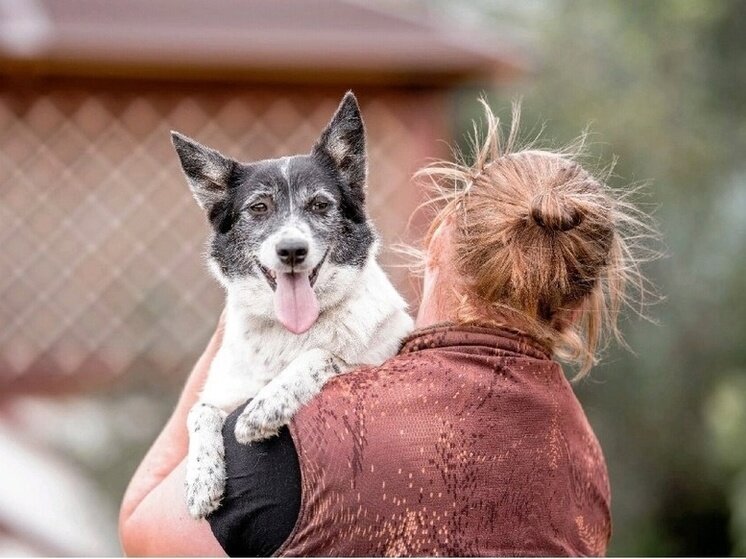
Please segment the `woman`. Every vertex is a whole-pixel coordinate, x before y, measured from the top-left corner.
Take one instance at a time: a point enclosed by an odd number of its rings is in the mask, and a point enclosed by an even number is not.
[[[603,555],[610,537],[609,490],[605,463],[598,443],[555,357],[578,364],[581,377],[589,371],[604,333],[616,333],[616,319],[629,277],[637,269],[624,238],[630,227],[641,225],[632,211],[570,156],[539,150],[514,151],[517,117],[503,147],[497,120],[486,107],[488,132],[471,165],[441,163],[421,171],[436,186],[436,215],[426,239],[424,286],[416,331],[405,341],[399,355],[379,367],[364,369],[333,379],[278,437],[259,445],[242,446],[235,443],[230,417],[224,431],[228,480],[223,505],[205,523],[190,520],[184,504],[185,417],[220,342],[220,327],[192,374],[174,414],[136,473],[124,499],[119,530],[127,554],[338,555]]]

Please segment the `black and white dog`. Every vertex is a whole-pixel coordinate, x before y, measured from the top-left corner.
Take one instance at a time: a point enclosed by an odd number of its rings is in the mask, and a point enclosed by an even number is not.
[[[334,376],[361,364],[379,364],[396,353],[402,339],[413,327],[404,302],[375,260],[377,237],[366,211],[367,158],[364,126],[355,96],[349,91],[309,154],[241,164],[174,131],[172,139],[192,192],[213,226],[208,260],[212,271],[227,292],[224,341],[213,362],[201,395],[188,417],[189,444],[186,478],[188,509],[193,516],[201,519],[219,506],[225,481],[222,429],[226,415],[253,397],[237,421],[235,436],[244,444],[271,437]]]

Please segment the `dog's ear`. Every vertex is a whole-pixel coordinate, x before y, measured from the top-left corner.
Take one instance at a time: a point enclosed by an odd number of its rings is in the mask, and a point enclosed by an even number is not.
[[[367,160],[365,130],[358,103],[354,94],[349,90],[343,98],[336,112],[316,143],[312,151],[312,155],[330,159],[350,187],[362,193],[365,187],[367,176]]]
[[[200,206],[209,214],[213,208],[226,194],[231,173],[235,162],[216,151],[206,147],[192,139],[177,132],[171,131],[172,142],[180,159],[183,171],[194,196]]]

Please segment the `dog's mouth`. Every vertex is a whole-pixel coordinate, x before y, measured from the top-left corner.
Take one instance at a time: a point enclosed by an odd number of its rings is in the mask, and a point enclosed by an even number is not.
[[[277,287],[277,272],[262,265],[260,261],[256,258],[256,264],[273,291],[275,291]],[[319,263],[313,268],[308,276],[311,288],[315,285],[321,268],[325,262],[329,253],[329,249],[327,249]],[[289,274],[294,275],[302,272],[292,272]]]
[[[276,280],[276,273],[273,271],[265,267],[260,263],[258,259],[256,259],[256,263],[259,269],[262,273],[273,291],[275,290],[277,285]]]
[[[327,250],[318,265],[313,268],[310,272],[306,271],[277,272],[263,266],[257,261],[259,267],[274,293],[273,301],[276,318],[286,329],[295,334],[303,334],[315,323],[319,316],[320,308],[318,300],[313,288],[329,251]]]

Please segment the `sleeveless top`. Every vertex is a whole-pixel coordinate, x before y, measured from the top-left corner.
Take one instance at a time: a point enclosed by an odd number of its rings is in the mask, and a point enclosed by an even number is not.
[[[604,555],[610,535],[610,494],[606,467],[600,446],[563,372],[545,348],[532,339],[508,329],[443,325],[417,331],[406,340],[399,355],[378,367],[366,368],[332,379],[322,392],[297,414],[290,427],[300,465],[301,499],[294,528],[276,554],[283,556],[407,556],[430,555],[471,556]]]

